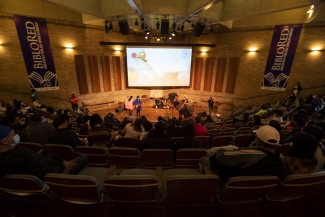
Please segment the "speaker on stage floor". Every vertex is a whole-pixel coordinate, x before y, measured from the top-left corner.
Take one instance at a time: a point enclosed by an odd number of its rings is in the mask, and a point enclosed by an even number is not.
[[[123,112],[123,108],[121,107],[117,107],[115,110],[115,112]]]

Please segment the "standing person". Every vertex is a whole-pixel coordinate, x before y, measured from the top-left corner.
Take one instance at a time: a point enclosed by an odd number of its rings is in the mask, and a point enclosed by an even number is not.
[[[78,112],[78,99],[79,101],[78,97],[73,94],[71,94],[71,96],[69,100],[70,101],[72,106],[72,110]]]
[[[302,88],[299,82],[297,82],[297,84],[293,89],[293,95],[297,96],[300,91],[302,90]]]
[[[191,123],[194,125],[194,118],[196,117],[196,113],[195,115],[193,107],[187,104],[184,104],[179,101],[177,101],[174,103],[174,107],[179,111],[179,118],[180,118],[182,122],[186,122]]]
[[[34,89],[32,89],[30,93],[30,95],[32,98],[32,100],[38,100],[39,97],[37,91]]]
[[[211,116],[211,112],[213,109],[214,102],[211,96],[208,101],[209,113]]]
[[[142,101],[140,100],[140,96],[137,96],[136,100],[134,100],[133,104],[136,110],[136,116],[138,117],[142,116],[140,114],[140,112],[142,109]]]
[[[133,110],[134,110],[133,99],[132,100],[133,96],[130,96],[130,97],[126,99],[125,103],[125,107],[128,111],[129,109],[129,116],[132,116]]]

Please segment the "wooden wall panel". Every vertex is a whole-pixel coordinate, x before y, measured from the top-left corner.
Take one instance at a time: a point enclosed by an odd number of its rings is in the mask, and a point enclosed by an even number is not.
[[[124,62],[124,75],[125,89],[129,89],[128,86],[128,73],[127,64],[127,60],[126,56],[123,58]]]
[[[237,75],[239,64],[239,57],[232,57],[230,58],[229,69],[227,83],[226,89],[226,93],[234,93],[235,86],[236,82]]]
[[[219,57],[217,63],[216,75],[215,82],[214,92],[222,92],[223,85],[224,75],[226,64],[227,57]]]
[[[200,90],[201,78],[203,66],[203,58],[195,58],[194,77],[193,75],[193,90]]]
[[[79,93],[82,94],[87,94],[89,93],[88,88],[86,72],[85,62],[84,60],[84,56],[82,55],[74,55],[75,66],[76,70],[77,80],[79,88]]]
[[[104,92],[107,92],[112,91],[111,79],[110,66],[109,57],[107,56],[101,56],[101,60],[102,72],[103,82]]]
[[[214,62],[215,58],[213,57],[209,57],[208,59],[207,57],[206,64],[205,72],[204,85],[204,91],[211,91],[212,78],[213,74]]]
[[[121,73],[120,57],[118,56],[113,56],[112,58],[113,66],[114,82],[115,86],[115,90],[122,90]]]
[[[100,91],[100,85],[99,74],[98,67],[97,56],[88,56],[88,61],[89,65],[90,75],[92,87],[92,93],[99,93]]]

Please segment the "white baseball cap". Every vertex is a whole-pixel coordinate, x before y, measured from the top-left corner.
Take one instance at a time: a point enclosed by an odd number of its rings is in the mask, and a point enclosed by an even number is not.
[[[277,145],[279,143],[280,139],[280,135],[278,131],[274,128],[270,126],[263,126],[259,128],[260,129],[254,131],[259,139],[265,143],[272,145]]]

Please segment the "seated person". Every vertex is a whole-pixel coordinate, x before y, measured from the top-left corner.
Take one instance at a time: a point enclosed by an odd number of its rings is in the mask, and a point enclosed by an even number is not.
[[[243,113],[242,118],[234,118],[233,120],[233,124],[238,123],[236,122],[241,122],[245,124],[252,121],[252,119],[249,114],[250,113],[247,112]]]
[[[35,107],[40,108],[43,106],[38,102],[38,99],[33,99],[32,105]]]
[[[213,119],[214,123],[218,123],[222,122],[222,120],[220,114],[216,114],[215,118]]]
[[[125,138],[140,138],[140,136],[142,133],[142,128],[141,123],[142,125],[142,119],[140,118],[136,118],[136,120],[133,116],[129,116],[128,119],[129,121],[133,121],[131,123],[127,124],[123,130],[121,132],[122,136],[123,134]]]
[[[202,121],[200,116],[196,116],[198,117],[195,117],[195,129],[196,131],[195,136],[207,136],[208,134],[207,128],[206,127],[202,125]]]
[[[294,174],[311,173],[316,172],[318,164],[317,158],[315,156],[315,152],[317,148],[318,141],[315,137],[309,134],[302,132],[297,132],[292,138],[292,146],[289,152],[284,155],[283,157],[285,161],[285,167],[283,173],[284,177],[290,174]]]
[[[267,124],[270,120],[274,120],[280,123],[283,122],[282,115],[283,117],[283,112],[280,110],[275,110],[274,116],[270,118],[266,119],[264,119],[262,120],[263,124]]]
[[[261,121],[261,117],[259,115],[255,115],[253,116],[253,120],[254,121],[245,123],[251,127],[256,126],[261,126],[262,125]]]
[[[116,118],[114,114],[110,112],[111,113],[109,113],[104,117],[105,125],[106,126],[112,129],[114,126],[116,129],[120,129],[121,122]]]
[[[196,130],[192,123],[185,123],[182,127],[183,138],[178,140],[176,143],[176,147],[177,149],[184,148],[199,148],[201,145],[201,140],[195,137]]]
[[[203,123],[205,126],[205,124],[209,124],[209,123],[213,124],[214,122],[211,117],[211,115],[207,115],[206,121],[205,119]]]
[[[289,125],[293,127],[287,135],[286,133],[286,143],[290,143],[292,138],[294,135],[295,134],[301,131],[303,127],[305,127],[307,123],[307,116],[303,114],[297,114],[293,115],[291,124]]]
[[[48,138],[48,142],[52,144],[63,144],[71,146],[73,149],[77,146],[81,146],[85,145],[85,141],[81,139],[79,139],[76,133],[72,131],[70,131],[71,125],[70,121],[70,117],[64,114],[63,114],[58,117],[57,121],[58,125],[58,129],[57,129],[49,134]]]
[[[175,145],[174,147],[174,143],[172,139],[169,135],[165,134],[166,129],[166,125],[164,122],[160,121],[155,125],[155,128],[151,129],[149,132],[147,137],[144,141],[143,145],[141,146],[141,150],[148,149],[170,149],[174,151]]]
[[[267,112],[267,108],[266,105],[262,105],[260,110],[254,115],[256,115],[260,116],[266,113]]]
[[[48,139],[48,137],[51,133],[55,131],[55,129],[53,125],[52,124],[44,123],[39,115],[32,115],[30,118],[31,123],[29,127],[28,127],[26,131],[27,141],[30,142],[39,143],[43,145],[44,145],[49,142]]]
[[[221,148],[214,154],[210,158],[206,157],[201,157],[200,162],[201,165],[210,167],[225,183],[229,178],[236,176],[252,176],[273,175],[281,177],[283,172],[284,162],[280,157],[278,153],[277,155],[274,150],[278,143],[280,139],[280,135],[276,129],[270,126],[263,126],[256,130],[256,136],[255,143],[256,147],[244,147],[238,150],[232,151],[227,151]]]
[[[87,139],[90,147],[91,146],[95,146],[102,147],[106,150],[111,147],[111,130],[108,128],[102,125],[103,123],[103,121],[99,114],[95,113],[90,117],[90,121],[89,121],[91,129],[88,130],[87,135]]]
[[[143,120],[142,118],[143,123],[142,124],[144,131],[140,136],[140,140],[143,140],[147,138],[149,132],[153,127],[152,128],[152,123],[149,121],[148,120],[144,121]]]
[[[173,129],[171,130],[167,128],[166,134],[167,134],[172,137],[183,137],[182,125],[182,121],[179,119],[178,118],[175,122],[175,125]]]
[[[53,159],[48,156],[44,155],[45,152],[39,153],[33,151],[29,149],[23,147],[19,148],[13,148],[18,144],[20,140],[19,135],[15,134],[11,129],[6,126],[0,125],[0,177],[1,177],[7,174],[27,174],[36,176],[42,180],[47,173],[61,173],[68,166],[74,163],[75,167],[68,173],[73,174],[78,174],[80,170],[86,167],[88,159],[87,155],[81,155],[71,161],[58,161]]]
[[[318,163],[317,167],[316,172],[322,171],[324,169],[325,165],[325,149],[321,141],[323,139],[324,135],[323,129],[319,127],[314,125],[308,125],[303,128],[302,131],[303,132],[313,135],[318,141],[318,145],[317,148],[315,152],[315,156],[317,159]]]

